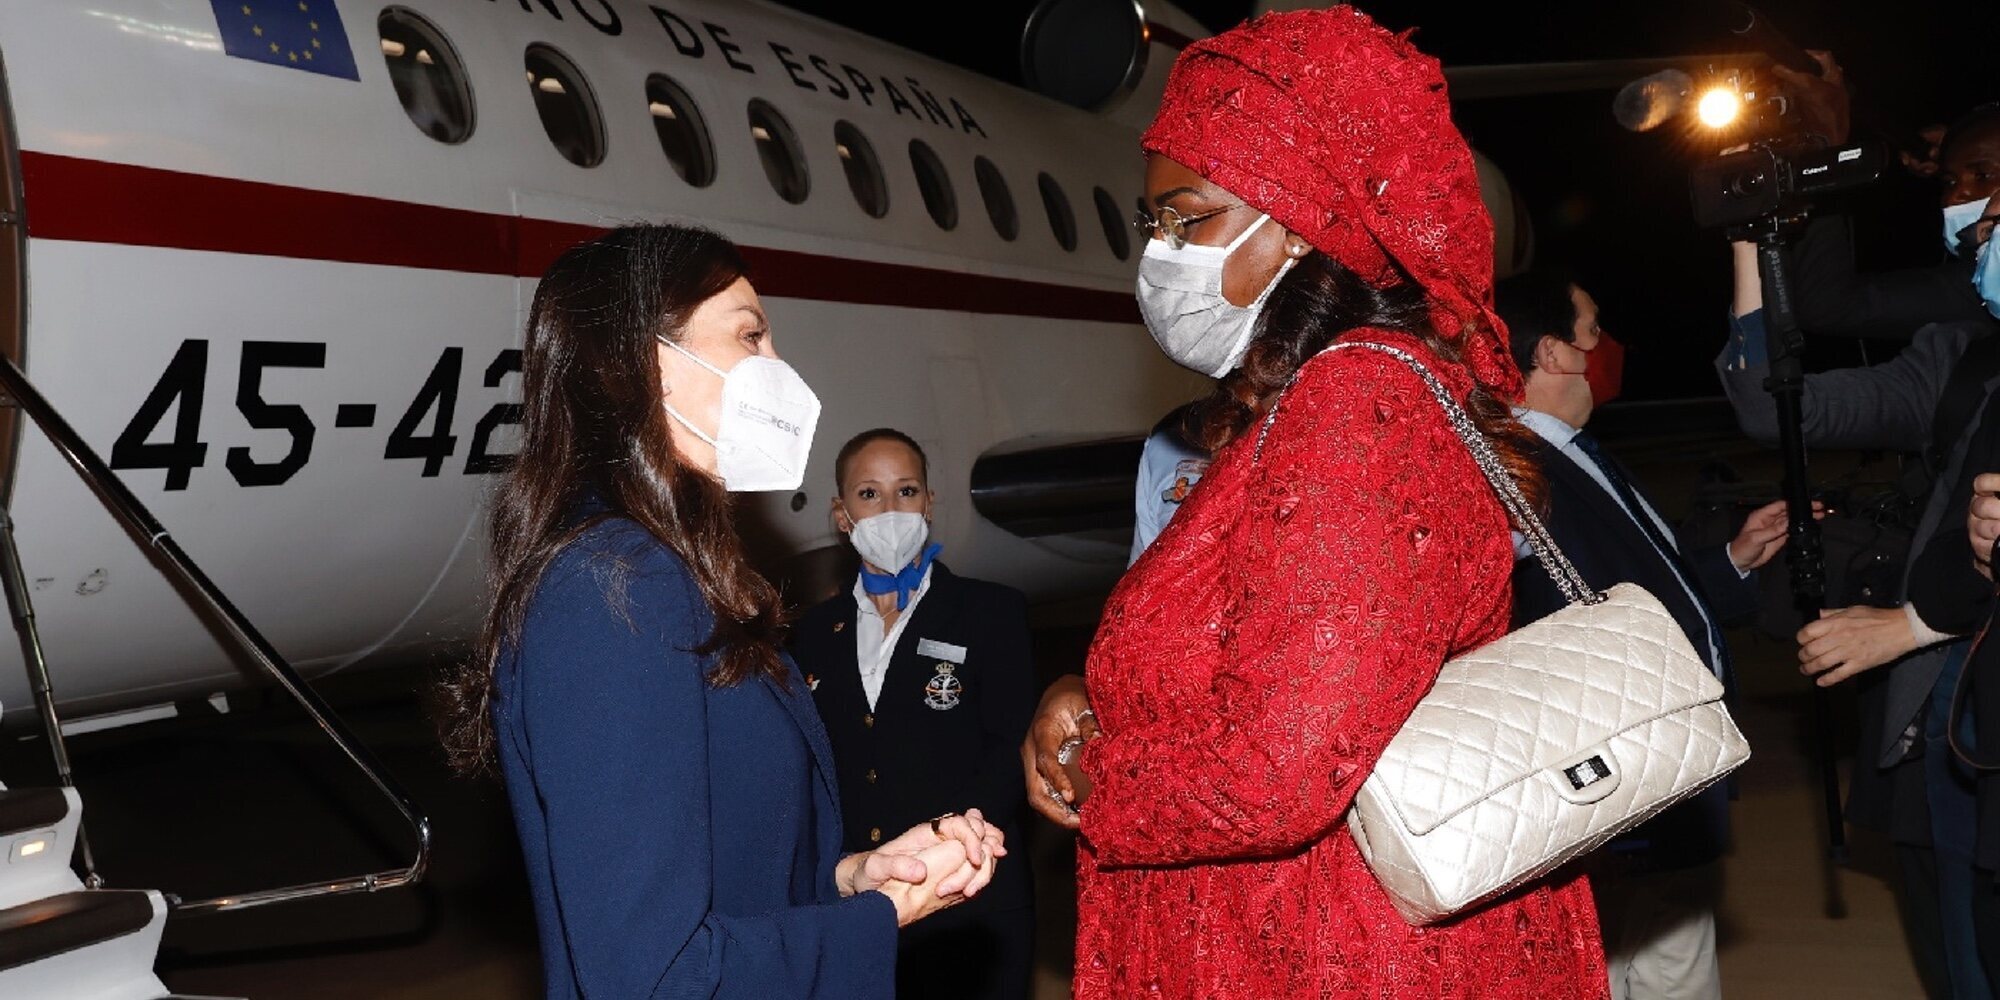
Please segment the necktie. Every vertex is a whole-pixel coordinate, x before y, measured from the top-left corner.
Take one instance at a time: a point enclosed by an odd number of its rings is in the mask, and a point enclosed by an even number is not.
[[[1610,484],[1616,497],[1656,549],[1689,594],[1705,628],[1713,659],[1710,666],[1719,677],[1727,678],[1727,644],[1695,584],[1684,570],[1677,548],[1663,533],[1618,464],[1604,453],[1596,439],[1586,431],[1578,431],[1572,442],[1594,463]]]

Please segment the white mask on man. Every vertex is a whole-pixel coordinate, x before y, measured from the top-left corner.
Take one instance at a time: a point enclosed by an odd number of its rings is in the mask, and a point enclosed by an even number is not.
[[[1186,244],[1176,250],[1164,239],[1148,240],[1139,266],[1136,291],[1140,313],[1157,344],[1174,362],[1215,379],[1226,375],[1239,364],[1247,349],[1263,306],[1283,276],[1298,262],[1289,255],[1272,279],[1249,306],[1237,306],[1222,295],[1224,261],[1271,217],[1264,214],[1225,247]]]
[[[717,474],[729,492],[792,491],[801,486],[821,404],[806,382],[784,361],[759,355],[746,356],[726,373],[670,340],[662,336],[662,343],[723,380],[719,425],[713,436],[701,430],[669,403],[665,408],[671,419],[717,450]]]

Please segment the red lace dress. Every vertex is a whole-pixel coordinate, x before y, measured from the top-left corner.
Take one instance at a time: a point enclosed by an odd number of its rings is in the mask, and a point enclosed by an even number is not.
[[[1542,885],[1443,924],[1415,929],[1394,911],[1345,828],[1343,813],[1373,762],[1451,654],[1489,642],[1508,627],[1513,552],[1503,511],[1422,381],[1401,362],[1377,352],[1346,349],[1307,363],[1255,459],[1256,429],[1223,450],[1199,487],[1112,594],[1087,664],[1089,696],[1107,735],[1087,745],[1081,761],[1095,788],[1082,810],[1075,993],[1079,999],[1148,997],[1201,1000],[1357,997],[1602,998],[1609,992],[1595,911],[1583,879]],[[1370,330],[1368,338],[1413,352],[1462,395],[1471,383],[1407,337]]]

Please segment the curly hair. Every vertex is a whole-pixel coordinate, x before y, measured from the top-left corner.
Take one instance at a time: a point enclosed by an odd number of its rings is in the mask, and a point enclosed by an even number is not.
[[[1441,336],[1432,326],[1428,299],[1422,286],[1403,273],[1400,281],[1377,288],[1324,252],[1312,250],[1281,280],[1268,299],[1242,363],[1190,410],[1184,430],[1190,440],[1214,452],[1237,438],[1263,417],[1306,362],[1346,334],[1363,329],[1391,330],[1417,337],[1443,363],[1464,367],[1458,344]],[[1532,503],[1540,506],[1545,493],[1543,477],[1528,453],[1534,440],[1492,388],[1475,380],[1475,387],[1465,401],[1466,409]]]

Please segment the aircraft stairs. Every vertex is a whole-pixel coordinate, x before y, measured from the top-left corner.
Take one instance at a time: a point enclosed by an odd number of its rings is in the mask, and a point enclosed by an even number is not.
[[[8,511],[0,506],[0,583],[21,648],[59,787],[0,788],[0,1000],[198,1000],[169,992],[153,970],[168,919],[217,914],[330,895],[379,891],[419,881],[429,861],[430,831],[427,817],[323,702],[216,587],[8,358],[0,355],[0,405],[17,407],[42,431],[154,561],[249,662],[257,666],[314,721],[406,819],[416,843],[413,859],[400,869],[190,901],[158,890],[107,888],[98,874],[82,821],[82,801],[73,780],[48,667],[44,657]],[[71,867],[73,858],[82,864],[82,878]]]
[[[152,970],[168,912],[167,899],[158,891],[87,888],[69,866],[81,824],[81,801],[75,788],[0,789],[0,847],[6,854],[0,865],[0,998],[75,998],[79,1000],[155,1000],[172,997]]]

